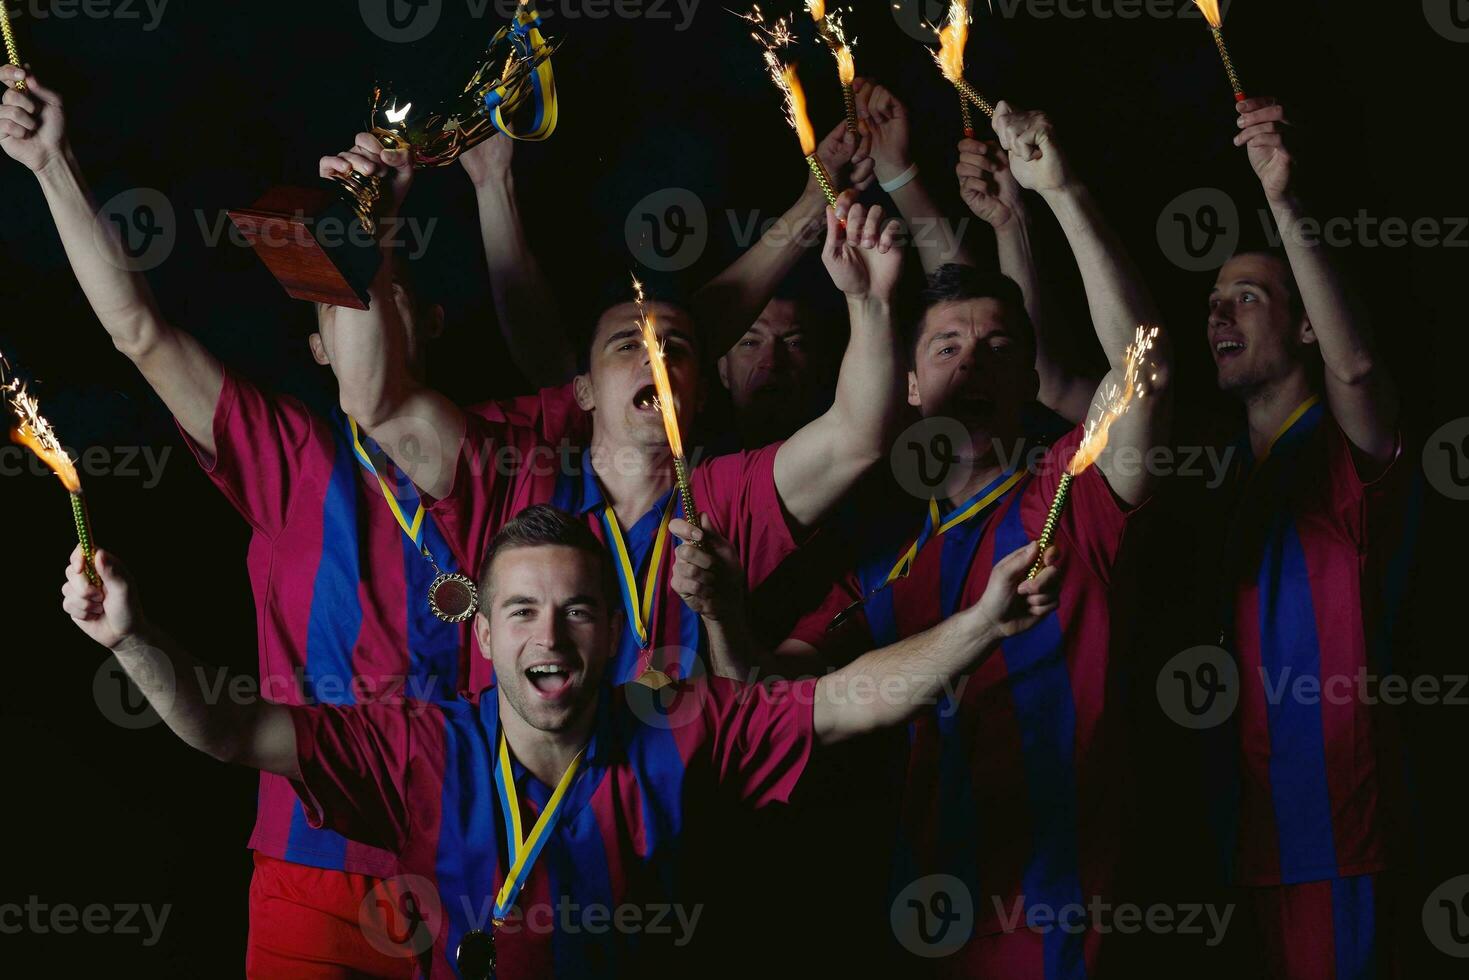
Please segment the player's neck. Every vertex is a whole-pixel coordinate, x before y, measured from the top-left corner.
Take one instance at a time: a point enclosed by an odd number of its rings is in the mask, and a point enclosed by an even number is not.
[[[991,455],[976,461],[967,479],[953,481],[950,485],[945,487],[943,495],[951,507],[959,507],[972,498],[984,488],[993,482],[1005,471],[995,456]]]
[[[1299,370],[1278,381],[1262,386],[1249,394],[1245,401],[1251,449],[1257,459],[1263,457],[1287,420],[1296,409],[1316,392],[1304,370]]]
[[[648,512],[674,483],[673,469],[667,445],[650,446],[630,444],[617,444],[608,439],[594,436],[588,457],[606,498],[613,508],[621,524],[628,527]]]
[[[543,784],[552,787],[557,785],[573,760],[589,741],[595,717],[595,703],[589,705],[583,716],[564,730],[556,732],[542,731],[531,726],[500,696],[500,722],[513,757]]]

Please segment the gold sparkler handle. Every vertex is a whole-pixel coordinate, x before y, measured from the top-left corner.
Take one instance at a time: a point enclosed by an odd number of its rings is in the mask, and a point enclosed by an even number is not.
[[[0,0],[0,33],[2,33],[9,65],[17,67],[23,67],[18,52],[10,19],[8,7],[5,0]],[[22,92],[27,91],[27,87],[24,81],[15,83],[15,90]]]
[[[993,118],[995,111],[993,105],[983,98],[966,79],[960,78],[955,84],[963,97],[967,99],[980,109],[987,117]]]
[[[829,205],[833,208],[837,208],[837,195],[829,175],[817,154],[813,153],[805,158],[810,170],[820,186]]]
[[[1043,569],[1045,552],[1051,546],[1060,517],[1069,496],[1069,489],[1075,477],[1068,471],[1060,479],[1054,500],[1048,514],[1041,534],[1037,541],[1039,552],[1035,563],[1027,574],[1027,579],[1035,579]]]
[[[84,496],[81,492],[70,493],[71,506],[79,542],[81,546],[84,562],[84,570],[89,583],[95,586],[100,585],[100,578],[95,570],[94,551],[90,522]]]
[[[961,96],[959,100],[960,111],[964,135],[971,139],[975,137],[975,131],[971,107],[967,99]]]
[[[1237,102],[1246,100],[1245,94],[1224,40],[1221,28],[1211,27],[1211,31],[1222,60]]]
[[[842,84],[846,117],[846,127],[849,132],[855,135],[859,133],[854,91],[852,85]]]
[[[685,521],[695,526],[699,526],[699,517],[691,489],[689,469],[686,460],[680,456],[675,456],[674,463],[677,485],[682,505]],[[702,549],[702,542],[692,542],[696,548]]]

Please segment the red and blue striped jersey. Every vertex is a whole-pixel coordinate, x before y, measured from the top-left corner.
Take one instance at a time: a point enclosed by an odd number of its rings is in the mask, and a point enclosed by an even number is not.
[[[814,681],[751,687],[710,677],[654,693],[638,685],[604,690],[591,743],[519,899],[495,939],[499,978],[602,978],[640,974],[659,939],[648,919],[678,900],[669,885],[675,878],[681,836],[719,796],[731,794],[754,806],[789,800],[813,749]],[[313,822],[382,847],[398,856],[401,873],[434,893],[414,896],[422,920],[434,937],[421,972],[432,980],[455,977],[454,955],[467,932],[491,930],[491,908],[508,866],[506,802],[493,781],[501,705],[493,690],[481,697],[434,704],[337,706],[294,709],[301,794]],[[531,827],[553,792],[518,765],[514,766],[523,827]],[[633,916],[638,928],[611,927]]]
[[[1390,841],[1402,839],[1407,798],[1397,714],[1382,698],[1375,680],[1392,674],[1392,628],[1411,556],[1423,486],[1401,455],[1370,482],[1360,476],[1350,443],[1321,402],[1306,402],[1258,463],[1243,444],[1242,462],[1233,475],[1239,496],[1225,554],[1230,616],[1226,643],[1237,657],[1241,680],[1240,701],[1231,731],[1222,734],[1233,743],[1240,781],[1223,786],[1213,813],[1233,879],[1245,885],[1291,884],[1373,873],[1393,866]]]
[[[706,645],[701,620],[668,585],[678,540],[667,530],[665,516],[682,516],[682,504],[672,489],[629,528],[618,526],[585,452],[552,449],[543,430],[471,416],[452,490],[430,507],[462,567],[478,570],[493,537],[515,513],[535,503],[549,503],[585,518],[596,536],[611,549],[628,616],[617,654],[609,666],[609,680],[617,685],[638,679],[647,669],[658,669],[673,678],[689,678]],[[690,479],[695,504],[708,523],[732,543],[746,571],[748,588],[754,589],[797,548],[775,486],[774,463],[780,444],[705,461],[693,468]],[[493,670],[486,657],[476,656],[471,671],[472,689],[492,684]],[[524,458],[530,453],[529,465],[507,466],[501,461]],[[655,577],[649,589],[649,570],[656,562]],[[507,440],[518,452],[509,455],[504,451]]]
[[[1011,639],[911,724],[893,880],[894,892],[927,875],[950,874],[964,882],[974,900],[976,937],[998,933],[1022,900],[1026,911],[1052,912],[1110,893],[1125,791],[1112,651],[1125,648],[1123,618],[1132,594],[1122,555],[1139,510],[1125,510],[1095,466],[1076,477],[1056,531],[1061,575],[1060,607],[1033,628]],[[927,630],[981,597],[995,563],[1039,536],[1065,466],[1081,440],[1078,428],[1051,446],[1036,469],[964,521],[964,514],[1004,488],[1011,474],[1003,475],[964,506],[901,536],[887,535],[792,635],[839,662]],[[1084,977],[1083,936],[1052,928],[1038,947],[1048,977]],[[943,970],[961,976],[976,963],[975,942],[943,961]],[[907,574],[886,582],[906,552],[917,544]]]
[[[260,678],[265,698],[284,704],[334,703],[347,705],[387,699],[453,697],[467,671],[468,625],[447,625],[433,616],[426,598],[436,572],[395,520],[375,476],[356,458],[349,423],[339,412],[325,418],[293,398],[270,395],[227,370],[213,421],[214,457],[189,443],[208,475],[252,527],[247,567],[256,603]],[[392,855],[310,826],[288,782],[262,773],[251,847],[271,856],[301,864],[381,877],[394,871]],[[459,569],[433,520],[422,521],[423,541],[447,571]]]

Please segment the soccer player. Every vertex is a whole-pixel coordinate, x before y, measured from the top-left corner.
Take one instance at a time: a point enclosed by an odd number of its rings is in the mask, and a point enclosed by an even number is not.
[[[0,68],[6,89],[0,114],[0,149],[36,173],[72,267],[102,326],[162,399],[205,471],[253,529],[247,562],[257,608],[260,683],[266,696],[285,703],[355,701],[409,695],[421,698],[452,696],[466,680],[470,641],[468,623],[448,623],[435,616],[428,597],[434,579],[461,567],[410,485],[396,477],[371,439],[346,415],[321,416],[295,399],[271,394],[221,364],[197,339],[163,319],[144,277],[131,272],[110,223],[96,220],[96,207],[67,139],[65,114],[57,93],[16,68]],[[288,784],[274,774],[263,773],[250,845],[254,852],[246,973],[252,977],[340,978],[365,972],[383,976],[403,968],[364,941],[357,927],[357,909],[381,878],[394,873],[393,855],[312,825]],[[383,269],[382,288],[409,327],[403,334],[405,370],[421,374],[426,344],[441,325],[437,311],[423,308],[393,274],[401,268],[390,260]],[[333,308],[321,307],[310,350],[319,363],[329,363],[335,343]],[[10,88],[25,77],[27,93]]]
[[[581,518],[537,505],[505,524],[488,549],[480,579],[484,602],[474,624],[483,649],[495,660],[496,687],[477,699],[301,707],[263,701],[210,703],[192,658],[160,634],[143,615],[134,585],[109,553],[98,554],[101,589],[86,582],[78,550],[69,567],[63,607],[85,633],[113,653],[169,727],[188,744],[220,760],[269,771],[293,786],[315,823],[393,852],[402,876],[384,891],[383,938],[393,933],[428,978],[483,977],[492,950],[501,978],[655,976],[657,929],[676,924],[686,942],[698,910],[675,904],[680,896],[667,885],[684,826],[692,826],[717,789],[756,806],[788,799],[815,748],[900,723],[947,681],[1055,610],[1060,571],[1052,564],[1033,582],[1024,578],[1039,549],[1030,542],[999,562],[982,597],[942,624],[820,679],[750,688],[721,678],[679,683],[662,712],[639,685],[616,689],[602,682],[614,654],[622,607],[609,555]],[[859,683],[904,695],[872,706],[845,693]],[[399,909],[417,917],[400,923]]]
[[[1245,147],[1281,234],[1285,254],[1252,252],[1236,255],[1221,268],[1209,300],[1207,333],[1220,388],[1243,402],[1247,431],[1232,478],[1234,518],[1226,524],[1223,641],[1240,665],[1237,769],[1216,773],[1235,798],[1223,816],[1236,849],[1229,856],[1234,881],[1243,887],[1254,912],[1269,976],[1283,978],[1360,978],[1392,975],[1399,949],[1389,922],[1401,894],[1394,882],[1395,842],[1404,838],[1402,762],[1392,709],[1360,697],[1353,677],[1389,671],[1391,617],[1410,535],[1412,466],[1400,458],[1399,402],[1393,383],[1375,355],[1368,320],[1325,245],[1309,236],[1287,109],[1271,97],[1240,102],[1236,145]],[[1315,698],[1297,696],[1303,681],[1326,693]]]
[[[968,888],[975,915],[974,932],[956,952],[931,962],[940,976],[1085,977],[1096,965],[1101,936],[1085,919],[1090,897],[1109,894],[1121,813],[1113,650],[1125,635],[1123,613],[1129,606],[1128,540],[1153,483],[1137,459],[1167,437],[1170,362],[1166,337],[1159,337],[1132,408],[1112,426],[1108,451],[1075,479],[1057,527],[1061,606],[1034,629],[1001,645],[998,655],[962,678],[963,685],[915,718],[910,729],[894,889],[934,874],[954,875]],[[985,590],[1013,550],[1040,533],[1065,468],[1082,439],[1083,427],[1070,432],[1035,461],[1014,453],[1025,444],[1024,412],[1038,392],[1033,333],[1019,288],[1013,281],[966,266],[947,265],[932,275],[912,337],[908,400],[928,419],[946,417],[968,432],[935,499],[921,503],[894,528],[873,525],[863,561],[777,652],[832,665],[945,622]],[[1048,117],[1000,104],[993,122],[1019,184],[1038,193],[1054,211],[1077,257],[1098,336],[1113,362],[1103,386],[1122,382],[1123,356],[1139,325],[1156,322],[1153,306],[1128,258],[1069,164]]]
[[[688,677],[705,646],[698,619],[667,586],[677,528],[685,540],[698,532],[685,524],[661,414],[655,405],[651,363],[639,329],[637,306],[627,301],[602,315],[591,341],[587,368],[576,380],[571,393],[579,410],[591,418],[591,436],[586,451],[557,460],[544,427],[481,417],[463,411],[406,369],[396,308],[376,297],[369,312],[337,310],[334,359],[344,409],[364,426],[429,499],[462,567],[477,567],[490,540],[511,515],[533,503],[553,503],[584,518],[614,553],[626,614],[625,632],[608,676],[616,684]],[[753,589],[795,549],[797,537],[819,524],[863,475],[885,456],[901,407],[901,354],[892,322],[892,300],[903,265],[894,222],[884,223],[882,210],[844,202],[841,216],[829,208],[823,258],[833,280],[846,297],[852,333],[832,407],[784,443],[695,465],[691,480],[695,505],[708,524],[734,544]],[[687,312],[669,303],[651,302],[648,308],[665,353],[680,425],[687,426],[702,400],[699,339]],[[360,142],[335,165],[370,175],[381,173],[398,201],[413,178],[405,159]]]

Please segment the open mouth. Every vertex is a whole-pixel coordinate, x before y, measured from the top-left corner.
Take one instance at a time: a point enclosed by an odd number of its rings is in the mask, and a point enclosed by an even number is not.
[[[656,403],[657,395],[656,388],[650,384],[638,390],[633,399],[633,407],[639,411],[657,411]]]
[[[976,418],[987,417],[993,413],[995,405],[994,401],[981,392],[974,390],[963,390],[957,394],[951,403],[951,408],[954,414],[969,418]]]
[[[533,665],[525,670],[525,675],[531,685],[541,697],[550,700],[557,699],[569,691],[572,679],[572,673],[565,665],[548,663]]]
[[[1216,342],[1214,346],[1215,357],[1221,360],[1240,354],[1245,350],[1246,346],[1242,341],[1231,339],[1223,339]]]

